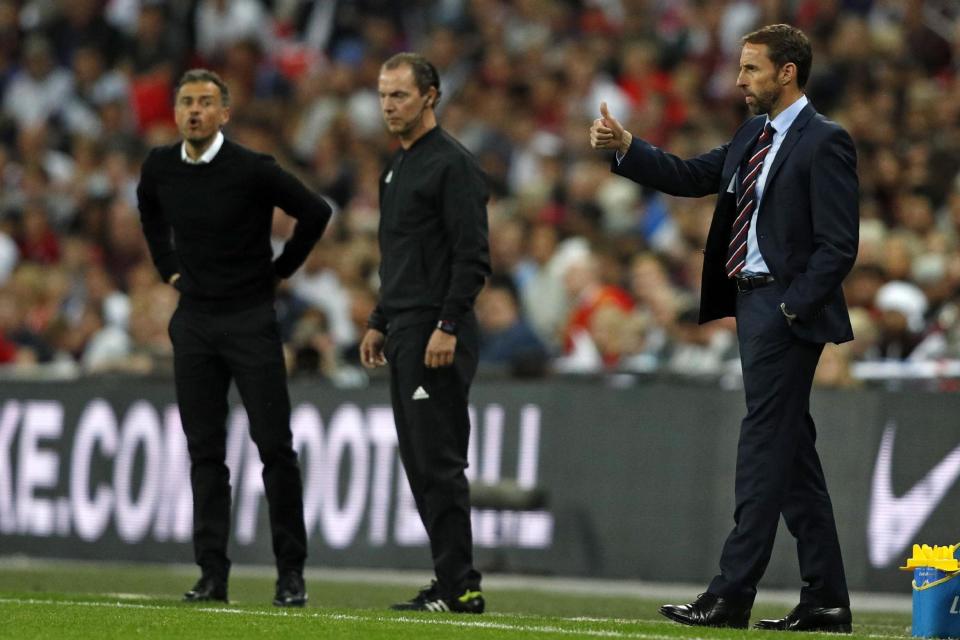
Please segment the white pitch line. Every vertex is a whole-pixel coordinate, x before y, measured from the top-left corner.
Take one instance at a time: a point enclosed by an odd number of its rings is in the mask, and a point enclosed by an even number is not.
[[[545,577],[505,574],[484,574],[485,591],[515,590],[534,591],[552,594],[561,593],[672,601],[687,601],[692,593],[702,592],[702,585],[615,579]],[[431,572],[411,570],[308,568],[306,577],[308,584],[313,580],[413,587],[429,583],[435,577]],[[872,612],[911,613],[912,599],[908,589],[906,594],[851,592],[851,607],[854,613],[868,611]],[[19,569],[40,567],[59,568],[66,565],[78,568],[110,566],[117,567],[130,567],[128,563],[82,560],[56,560],[0,555],[0,569],[7,567]],[[757,595],[757,604],[783,605],[788,610],[796,604],[797,594],[795,589],[763,589]],[[272,565],[233,565],[231,575],[275,578],[276,570]],[[139,563],[139,567],[187,576],[190,580],[195,579],[196,565]]]
[[[400,622],[414,625],[463,627],[510,631],[523,631],[585,637],[620,638],[631,638],[649,640],[675,640],[675,636],[610,630],[568,629],[556,626],[512,624],[479,620],[455,619],[373,616],[365,616],[336,613],[298,613],[282,611],[273,612],[216,607],[196,607],[194,611],[209,613],[256,616],[261,617],[304,617],[339,621],[360,622],[370,621],[382,623]],[[0,604],[41,605],[47,606],[51,605],[85,607],[145,610],[170,610],[174,607],[120,602],[66,601],[34,599],[0,598]],[[595,619],[599,622],[609,620]]]
[[[339,613],[271,611],[262,611],[220,607],[194,607],[192,611],[263,617],[300,617],[355,622],[372,621],[382,623],[400,622],[414,625],[462,627],[509,631],[524,631],[586,637],[619,638],[651,640],[676,640],[676,635],[668,635],[608,630],[569,629],[557,626],[512,624],[480,620],[408,617],[366,616]],[[0,598],[0,604],[41,605],[53,605],[144,610],[172,610],[171,606],[153,605],[119,602],[70,601],[12,598]],[[596,618],[580,617],[568,619],[573,622],[582,621],[617,624],[652,623],[674,624],[667,621],[651,620],[631,620],[619,618]],[[868,638],[879,640],[904,640],[907,635],[865,634]],[[687,636],[684,640],[716,640],[697,636]],[[492,614],[507,619],[508,614]]]

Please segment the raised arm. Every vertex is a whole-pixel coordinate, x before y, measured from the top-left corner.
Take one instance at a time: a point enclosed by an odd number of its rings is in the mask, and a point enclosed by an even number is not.
[[[601,117],[594,120],[590,130],[590,144],[595,149],[615,150],[615,156],[612,161],[612,172],[630,179],[640,184],[671,195],[687,197],[699,197],[716,194],[720,188],[722,170],[728,146],[723,145],[699,156],[686,160],[665,152],[649,143],[634,136],[609,112],[606,103],[602,102],[600,106]]]

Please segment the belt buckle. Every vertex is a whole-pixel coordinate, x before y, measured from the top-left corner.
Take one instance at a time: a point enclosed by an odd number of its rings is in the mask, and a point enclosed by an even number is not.
[[[738,292],[743,293],[749,292],[755,289],[760,288],[772,283],[774,279],[772,275],[750,275],[752,276],[735,277]]]

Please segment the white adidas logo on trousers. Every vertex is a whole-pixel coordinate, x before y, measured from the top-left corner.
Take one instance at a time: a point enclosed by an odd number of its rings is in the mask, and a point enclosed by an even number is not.
[[[412,395],[412,399],[415,400],[429,399],[430,397],[426,390],[422,386],[418,386]]]

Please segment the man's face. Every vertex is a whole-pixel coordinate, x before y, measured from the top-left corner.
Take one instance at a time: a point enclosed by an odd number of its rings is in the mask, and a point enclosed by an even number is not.
[[[381,108],[385,123],[390,133],[402,137],[406,136],[415,131],[421,123],[424,111],[435,98],[432,87],[426,95],[421,94],[414,80],[413,69],[408,65],[404,64],[392,69],[381,68],[378,85]]]
[[[769,114],[774,106],[778,104],[784,86],[779,81],[779,71],[768,56],[768,47],[764,44],[744,43],[740,59],[740,68],[737,80],[737,86],[743,91],[746,103],[751,113],[755,115]]]
[[[221,127],[229,121],[230,110],[222,104],[222,96],[219,88],[214,82],[193,82],[183,85],[177,93],[175,108],[175,120],[183,139],[195,146],[201,147],[214,137]]]

